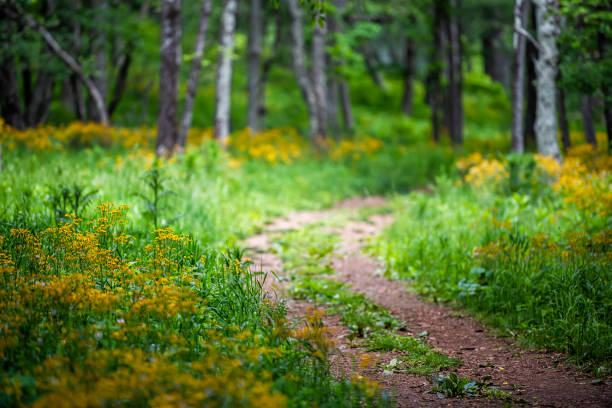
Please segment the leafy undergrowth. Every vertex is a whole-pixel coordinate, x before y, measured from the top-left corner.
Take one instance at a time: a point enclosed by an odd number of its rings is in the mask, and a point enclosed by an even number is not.
[[[321,406],[379,406],[382,402],[366,382],[331,378],[317,326],[295,327],[286,319],[284,306],[262,290],[262,275],[250,271],[250,262],[237,250],[202,250],[192,237],[178,234],[168,228],[156,229],[149,237],[132,230],[126,220],[127,207],[105,203],[98,206],[93,217],[83,220],[71,215],[56,224],[43,225],[40,218],[17,217],[0,222],[0,328],[0,406],[177,406],[302,406],[306,403]]]
[[[472,155],[458,162],[459,178],[439,177],[433,194],[414,193],[395,200],[396,223],[372,243],[371,250],[385,261],[388,276],[410,280],[421,294],[442,301],[455,301],[476,312],[506,335],[515,335],[528,344],[566,352],[574,361],[602,375],[609,373],[612,354],[612,200],[611,181],[612,158],[582,145],[573,149],[561,165],[552,159],[536,156],[494,158]]]

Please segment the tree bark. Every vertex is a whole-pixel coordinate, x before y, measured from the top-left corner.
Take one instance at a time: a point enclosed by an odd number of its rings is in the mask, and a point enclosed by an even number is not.
[[[556,15],[559,3],[555,0],[534,0],[536,7],[537,19],[538,23],[537,28],[538,39],[540,46],[538,59],[536,63],[537,87],[536,121],[535,128],[538,151],[541,155],[553,157],[559,161],[562,159],[557,140],[557,126],[555,102],[558,53],[556,42],[559,32],[559,27]]]
[[[597,150],[597,143],[595,126],[593,117],[592,106],[592,97],[589,95],[582,95],[580,103],[580,107],[586,141],[592,145]]]
[[[569,132],[569,126],[567,116],[565,98],[565,92],[561,88],[557,88],[557,96],[556,100],[558,113],[558,119],[561,135],[563,148],[566,153],[571,144]]]
[[[7,57],[0,66],[0,114],[8,124],[17,129],[24,129],[26,124],[23,119],[23,114],[20,104],[19,95],[17,74],[13,59],[9,57]]]
[[[526,46],[526,102],[524,124],[523,133],[524,131],[524,143],[533,146],[536,144],[535,129],[536,107],[537,96],[536,87],[536,75],[535,62],[538,57],[538,50],[531,41],[527,41]],[[531,2],[527,0],[529,11],[529,25],[534,31],[537,27],[537,17],[535,8]]]
[[[105,106],[108,90],[107,83],[107,64],[106,37],[104,32],[97,29],[92,31],[92,50],[94,54],[94,72],[91,76],[92,81],[98,90]],[[96,11],[94,19],[96,26],[101,27],[105,22],[106,15],[108,8],[108,4],[106,0],[94,0],[92,6]],[[88,115],[90,119],[96,122],[101,122],[101,118],[95,106],[95,102],[91,96],[88,101]]]
[[[160,60],[159,107],[157,126],[157,136],[156,153],[158,157],[172,155],[178,136],[177,126],[178,82],[179,67],[181,54],[180,42],[181,34],[181,0],[163,0],[161,12],[161,37]]]
[[[512,151],[521,155],[524,151],[523,124],[524,78],[525,66],[526,38],[516,30],[517,26],[524,27],[527,20],[528,0],[516,0],[514,11],[514,20],[515,30],[513,36],[514,56],[512,69],[513,73],[512,114]]]
[[[312,34],[312,81],[315,97],[317,121],[317,126],[315,137],[317,139],[322,139],[327,137],[327,88],[326,65],[326,53],[325,49],[326,43],[326,30],[327,23],[323,20],[319,20],[314,26]]]
[[[278,51],[282,38],[282,30],[283,14],[279,12],[277,16],[274,29],[275,29],[274,40],[271,48],[271,52],[264,62],[263,61],[260,83],[258,89],[259,93],[259,109],[257,113],[259,126],[265,126],[267,110],[266,107],[266,89],[270,71],[273,63],[277,58]]]
[[[222,146],[226,145],[230,130],[231,81],[232,79],[232,57],[234,45],[235,20],[237,8],[237,0],[225,0],[221,16],[220,45],[215,98],[215,122],[214,137],[221,142]]]
[[[343,120],[344,125],[346,130],[350,131],[354,128],[355,124],[354,115],[353,116],[352,105],[350,95],[350,89],[346,81],[340,81],[340,101],[342,110]]]
[[[603,95],[604,105],[604,117],[606,126],[608,146],[608,150],[609,154],[612,154],[612,86],[610,86],[610,78],[602,82],[601,90]],[[609,41],[603,32],[598,32],[598,50],[600,59],[603,60],[609,56],[607,46],[610,46]]]
[[[62,48],[57,42],[51,33],[29,16],[23,14],[20,10],[14,9],[7,5],[2,4],[3,11],[11,18],[21,22],[40,34],[51,49],[81,80],[87,88],[95,102],[95,106],[101,119],[101,124],[108,125],[108,118],[103,98],[93,81],[85,75],[81,67],[74,58],[67,53]]]
[[[462,84],[461,44],[461,38],[460,40],[461,31],[458,11],[461,7],[460,0],[454,0],[453,9],[448,20],[448,33],[449,45],[448,49],[449,69],[449,104],[450,127],[449,129],[451,140],[455,146],[461,146],[463,142],[463,123]]]
[[[184,104],[182,116],[178,133],[177,145],[180,153],[184,152],[188,132],[192,122],[195,97],[202,63],[202,58],[204,51],[209,18],[211,13],[211,0],[203,0],[199,25],[196,41],[195,50],[191,64]]]
[[[414,72],[415,50],[415,40],[407,37],[405,46],[403,78],[403,83],[402,109],[405,114],[408,115],[412,114],[413,106],[413,82]]]
[[[302,20],[302,13],[299,5],[298,0],[286,0],[291,19],[291,25],[290,29],[291,33],[293,62],[297,82],[308,109],[309,115],[309,123],[311,138],[313,141],[318,137],[317,132],[319,128],[318,121],[317,108],[314,90],[306,67]]]
[[[261,58],[262,50],[263,20],[261,0],[250,0],[249,32],[248,39],[247,74],[248,97],[247,108],[247,126],[255,133],[259,131],[261,125],[259,121],[259,112],[261,108],[261,93],[260,89],[261,83]]]
[[[433,6],[434,22],[432,27],[434,40],[430,56],[430,66],[426,82],[427,84],[427,92],[426,99],[430,106],[431,114],[432,140],[437,143],[440,141],[440,113],[443,103],[441,77],[443,65],[442,56],[444,45],[443,37],[444,31],[442,28],[445,23],[443,5],[441,1],[436,1]]]
[[[115,84],[113,88],[112,98],[108,106],[108,113],[109,117],[112,117],[122,97],[126,84],[129,70],[132,60],[132,55],[130,50],[123,56],[117,76]]]

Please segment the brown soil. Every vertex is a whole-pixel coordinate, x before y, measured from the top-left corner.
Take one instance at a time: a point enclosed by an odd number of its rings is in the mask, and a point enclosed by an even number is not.
[[[443,306],[421,300],[416,294],[410,292],[403,282],[390,280],[380,275],[381,266],[373,258],[363,255],[360,250],[365,240],[377,234],[393,221],[390,215],[371,215],[367,221],[348,221],[341,227],[330,227],[326,229],[340,233],[341,249],[333,264],[336,274],[331,277],[351,285],[351,289],[364,294],[375,302],[389,309],[394,316],[406,323],[401,334],[410,335],[428,331],[427,343],[445,354],[461,359],[462,365],[453,369],[458,375],[475,379],[491,375],[493,384],[512,394],[514,404],[542,407],[612,407],[612,387],[608,382],[594,379],[564,363],[564,356],[557,353],[529,350],[515,346],[508,339],[500,338],[473,318]],[[327,315],[323,320],[333,334],[336,351],[330,359],[334,373],[348,375],[359,374],[377,382],[395,398],[398,406],[502,406],[507,402],[473,398],[452,398],[439,399],[435,394],[426,393],[432,386],[428,378],[404,373],[385,375],[379,366],[372,364],[365,368],[360,367],[360,357],[366,350],[351,347],[346,339],[348,332],[336,315]],[[276,220],[261,234],[249,238],[246,242],[258,269],[282,274],[282,261],[274,254],[268,251],[270,243],[268,236],[280,231],[300,228],[310,223],[320,222],[340,212],[355,216],[360,207],[384,205],[385,201],[379,197],[355,198],[340,203],[330,210],[298,212]],[[306,302],[287,300],[290,317],[303,316],[309,306]],[[375,361],[386,364],[399,353],[371,353]],[[282,282],[269,279],[265,286],[270,290],[282,291]]]

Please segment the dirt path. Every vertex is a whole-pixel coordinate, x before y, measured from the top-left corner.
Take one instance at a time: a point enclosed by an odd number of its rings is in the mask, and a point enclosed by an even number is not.
[[[416,295],[408,291],[402,282],[389,280],[379,275],[380,267],[376,260],[361,253],[364,240],[377,234],[392,222],[391,216],[375,214],[364,220],[355,221],[360,207],[384,205],[384,199],[372,197],[365,199],[346,200],[330,210],[293,213],[270,224],[263,233],[249,238],[245,244],[250,248],[257,267],[265,271],[274,270],[281,278],[281,282],[269,279],[266,287],[282,292],[284,285],[282,281],[283,264],[280,258],[270,251],[272,237],[283,231],[300,229],[310,224],[327,220],[339,214],[346,214],[350,219],[341,226],[324,227],[325,231],[339,233],[340,249],[334,256],[332,263],[335,274],[329,277],[351,285],[351,290],[364,294],[374,302],[386,308],[397,318],[405,323],[398,334],[414,336],[418,333],[427,332],[427,343],[449,356],[459,358],[463,363],[452,370],[460,376],[475,379],[490,375],[493,384],[512,394],[512,404],[545,407],[612,407],[612,386],[604,382],[595,380],[565,365],[562,355],[521,349],[496,336],[472,318],[442,306],[423,301]],[[348,330],[337,315],[328,315],[323,320],[332,331],[337,352],[331,359],[334,372],[364,375],[377,382],[395,397],[399,406],[503,406],[509,402],[479,398],[438,398],[435,394],[426,392],[433,386],[427,377],[404,373],[384,374],[380,364],[359,364],[364,349],[351,347],[347,339]],[[295,317],[303,316],[309,306],[307,302],[287,299],[290,316]],[[371,352],[375,361],[384,365],[400,354],[399,352]]]

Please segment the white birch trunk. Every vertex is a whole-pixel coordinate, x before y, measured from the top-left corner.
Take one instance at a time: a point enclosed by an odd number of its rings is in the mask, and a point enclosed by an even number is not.
[[[178,135],[177,123],[178,115],[178,79],[181,50],[180,46],[181,30],[180,12],[181,8],[181,0],[163,0],[162,6],[161,23],[160,75],[159,104],[156,152],[158,156],[171,155],[177,141]]]
[[[237,7],[237,0],[225,0],[221,16],[220,46],[215,98],[215,122],[214,137],[221,142],[222,146],[226,144],[230,131],[231,84],[232,78],[232,57],[234,45],[235,20]]]
[[[312,81],[315,97],[317,121],[318,126],[315,133],[315,138],[319,139],[327,137],[327,89],[325,48],[326,42],[326,24],[323,20],[315,23],[312,35]]]
[[[255,134],[260,128],[261,124],[259,123],[260,117],[259,113],[262,107],[261,73],[262,34],[262,9],[261,0],[250,0],[249,32],[248,41],[247,73],[248,91],[247,116],[247,125]]]
[[[291,26],[290,26],[292,45],[293,64],[296,77],[299,87],[307,106],[309,113],[309,125],[312,140],[316,139],[318,127],[317,109],[315,95],[306,67],[302,20],[302,15],[298,0],[286,0],[291,18]]]
[[[187,92],[184,103],[183,112],[178,135],[178,143],[179,152],[184,151],[188,132],[192,122],[193,114],[193,109],[202,60],[205,44],[209,18],[211,13],[211,0],[203,0],[202,5],[200,21],[196,43],[187,86]]]
[[[554,0],[533,0],[536,6],[537,22],[537,35],[540,46],[538,59],[536,63],[537,89],[536,114],[535,130],[538,152],[545,156],[551,156],[561,161],[561,155],[557,139],[557,129],[556,106],[555,102],[558,53],[556,42],[559,32],[559,26],[555,14],[558,9],[558,2]]]
[[[528,0],[516,0],[514,11],[514,28],[513,41],[514,49],[513,72],[512,117],[512,150],[516,153],[522,154],[524,151],[523,126],[524,80],[526,48],[526,40],[525,36],[520,34],[520,30],[525,28],[527,20]]]

